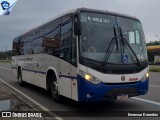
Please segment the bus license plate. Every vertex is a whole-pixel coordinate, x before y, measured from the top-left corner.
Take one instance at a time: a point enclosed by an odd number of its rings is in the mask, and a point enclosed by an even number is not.
[[[128,95],[119,95],[118,94],[117,99],[122,100],[128,99]]]

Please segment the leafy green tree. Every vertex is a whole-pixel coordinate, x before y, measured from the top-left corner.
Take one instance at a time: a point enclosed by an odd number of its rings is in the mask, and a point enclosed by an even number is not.
[[[0,60],[2,60],[11,59],[12,53],[12,51],[10,50],[8,51],[4,51],[6,52],[0,51]]]
[[[145,45],[147,45],[147,46],[160,45],[160,41],[151,41]]]

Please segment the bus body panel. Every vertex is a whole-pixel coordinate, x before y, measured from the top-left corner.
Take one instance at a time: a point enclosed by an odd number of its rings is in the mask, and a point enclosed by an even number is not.
[[[79,71],[83,71],[88,74],[90,74],[99,79],[102,81],[100,84],[94,84],[84,79],[81,75],[77,75],[78,87],[78,101],[88,102],[91,101],[99,101],[107,99],[116,99],[116,96],[124,94],[129,96],[127,97],[130,97],[142,95],[146,94],[148,90],[149,79],[144,79],[145,74],[148,72],[148,67],[140,72],[139,73],[129,74],[111,75],[113,74],[104,74],[94,70],[86,67],[80,64],[79,65]],[[130,78],[138,78],[136,81],[129,81]],[[120,77],[125,76],[125,81],[122,81]]]
[[[54,66],[54,68],[55,68],[57,72],[58,70],[58,65],[59,59],[53,56],[45,54],[34,54],[30,55],[16,56],[15,56],[12,58],[14,62],[16,60],[17,62],[12,64],[12,68],[14,68],[13,71],[17,77],[17,75],[16,71],[17,73],[18,66],[20,66],[22,70],[22,77],[23,81],[30,83],[43,88],[46,89],[46,73],[49,67]]]
[[[59,91],[60,95],[73,99],[77,101],[78,101],[78,88],[77,79],[74,78],[77,76],[77,68],[63,60],[59,60],[59,59],[53,56],[45,54],[34,54],[32,55],[16,56],[12,57],[12,70],[15,76],[17,77],[17,72],[18,66],[21,67],[22,71],[22,78],[25,82],[38,86],[42,88],[47,89],[46,82],[46,78],[47,72],[48,70],[52,70],[55,72],[57,79]]]
[[[127,95],[129,97],[137,96],[139,95],[143,95],[147,93],[148,89],[149,79],[147,78],[146,80],[137,82],[135,83],[122,84],[108,85],[102,82],[100,84],[96,85],[91,83],[87,81],[82,77],[78,75],[78,101],[85,102],[95,102],[105,100],[110,100],[117,99],[117,96],[122,95]]]
[[[77,83],[77,78],[76,80],[77,72],[77,68],[63,60],[60,60],[59,63],[59,73],[60,73],[58,82],[59,86],[59,90],[60,94],[66,97],[76,100],[78,100]]]
[[[102,82],[107,83],[122,83],[131,82],[135,82],[141,80],[142,76],[143,78],[145,74],[149,71],[149,67],[145,68],[145,69],[138,73],[130,74],[105,74],[97,71],[90,68],[88,68],[80,64],[79,65],[80,70],[86,72],[84,73],[88,73],[94,76],[102,81]],[[123,82],[121,79],[122,76],[125,76],[125,80]]]

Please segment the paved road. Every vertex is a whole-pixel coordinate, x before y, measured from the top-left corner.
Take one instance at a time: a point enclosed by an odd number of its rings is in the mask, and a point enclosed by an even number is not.
[[[87,119],[97,120],[97,119],[97,117],[90,117],[91,114],[93,115],[102,116],[108,111],[156,111],[160,111],[160,94],[159,96],[160,88],[160,73],[150,73],[151,77],[150,78],[150,86],[149,91],[147,95],[138,97],[134,99],[132,98],[123,101],[121,100],[117,100],[116,102],[112,103],[105,102],[85,104],[78,103],[71,100],[65,99],[64,103],[59,104],[54,102],[49,94],[49,93],[42,89],[28,84],[24,87],[20,87],[17,82],[17,80],[13,75],[10,70],[11,66],[8,64],[0,64],[0,78],[2,79],[14,87],[18,89],[30,97],[44,106],[48,109],[52,111],[80,111],[82,112],[75,112],[75,114],[73,114],[77,116],[76,120],[77,119]],[[139,120],[146,120],[146,118],[142,118],[138,117],[140,118],[130,118],[132,120],[134,119]],[[68,117],[61,117],[66,120],[70,120],[72,118]],[[120,118],[114,118],[112,117],[109,119],[113,120],[117,120]],[[99,119],[105,119],[107,118],[101,117],[98,118]],[[159,118],[155,118],[154,119],[155,120],[160,120],[160,116]],[[82,111],[86,111],[87,113],[85,115]],[[123,120],[128,120],[129,118],[123,118]],[[153,119],[153,118],[147,118],[147,120],[149,120]],[[62,113],[68,114],[70,114],[66,112]],[[89,111],[91,111],[91,113],[88,112]],[[89,117],[85,116],[88,115]]]

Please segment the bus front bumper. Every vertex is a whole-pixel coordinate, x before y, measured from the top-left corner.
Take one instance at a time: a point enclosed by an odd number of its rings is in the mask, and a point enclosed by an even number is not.
[[[96,102],[109,99],[115,99],[120,95],[127,95],[129,97],[137,96],[146,94],[148,90],[149,78],[143,81],[139,81],[135,83],[121,84],[107,84],[102,82],[96,85],[96,84],[91,83],[87,81],[82,77],[78,75],[77,79],[78,83],[78,101],[83,102]]]

